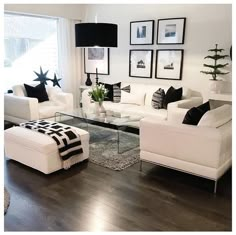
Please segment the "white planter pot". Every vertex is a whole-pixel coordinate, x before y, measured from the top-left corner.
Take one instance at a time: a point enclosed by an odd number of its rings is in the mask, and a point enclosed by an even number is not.
[[[209,80],[209,88],[211,93],[221,93],[223,86],[223,81],[219,80]]]

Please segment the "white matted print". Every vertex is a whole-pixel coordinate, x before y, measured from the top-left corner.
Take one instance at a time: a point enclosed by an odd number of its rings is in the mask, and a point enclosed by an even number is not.
[[[155,78],[161,79],[180,80],[182,79],[182,75],[183,57],[184,52],[182,49],[178,49],[174,50],[157,50],[156,53],[156,63]]]
[[[183,44],[184,42],[185,28],[186,18],[172,18],[170,19],[159,19],[158,22],[157,31],[158,29],[157,38],[157,44]]]
[[[151,78],[152,76],[152,72],[153,54],[153,50],[130,50],[129,57],[129,76],[132,77],[136,77]]]
[[[145,21],[138,21],[130,22],[130,45],[151,45],[153,44],[154,36],[153,32],[154,30],[154,20],[149,20]]]
[[[109,48],[99,48],[96,47],[92,48],[85,48],[84,51],[84,69],[85,73],[89,73],[94,74],[96,73],[96,69],[97,67],[98,74],[103,74],[108,75],[109,73]]]

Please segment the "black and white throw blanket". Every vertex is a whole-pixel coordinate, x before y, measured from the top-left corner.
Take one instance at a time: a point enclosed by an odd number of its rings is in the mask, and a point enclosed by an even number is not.
[[[67,169],[77,161],[73,158],[75,155],[83,153],[80,136],[77,132],[70,127],[66,127],[62,125],[59,123],[46,121],[44,120],[38,120],[34,121],[30,121],[25,123],[21,123],[20,126],[26,128],[48,135],[52,138],[54,139],[57,144],[60,156],[63,162],[63,169]]]

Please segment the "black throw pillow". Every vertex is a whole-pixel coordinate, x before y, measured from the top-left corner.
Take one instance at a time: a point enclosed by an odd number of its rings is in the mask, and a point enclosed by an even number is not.
[[[171,86],[166,93],[165,98],[163,102],[163,108],[167,109],[167,107],[168,103],[175,102],[181,100],[182,96],[183,89],[181,88],[183,87],[176,89],[175,88]]]
[[[106,98],[103,100],[108,101],[113,101],[113,85],[112,84],[100,83],[102,82],[98,83],[101,84],[105,86],[105,87],[108,91]]]
[[[194,107],[189,110],[186,114],[182,123],[184,124],[193,125],[198,125],[199,122],[202,117],[206,112],[210,110],[210,108],[209,101],[197,107]]]
[[[154,93],[152,99],[152,107],[155,109],[159,109],[163,108],[163,103],[165,96],[165,91],[161,88],[160,88],[155,92]]]
[[[24,86],[26,90],[27,95],[28,97],[37,98],[39,103],[46,101],[48,101],[49,100],[48,95],[46,91],[45,85],[42,83],[40,83],[40,84],[34,87],[30,86],[31,85],[24,84]]]
[[[197,107],[197,108],[201,110],[205,113],[210,110],[210,105],[209,101],[208,101],[204,103]]]

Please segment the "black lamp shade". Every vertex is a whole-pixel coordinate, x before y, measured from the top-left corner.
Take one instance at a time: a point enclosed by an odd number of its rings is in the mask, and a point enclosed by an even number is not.
[[[104,23],[80,23],[75,25],[75,35],[76,47],[92,47],[96,46],[103,47],[117,47],[117,28],[118,28],[116,24]]]

